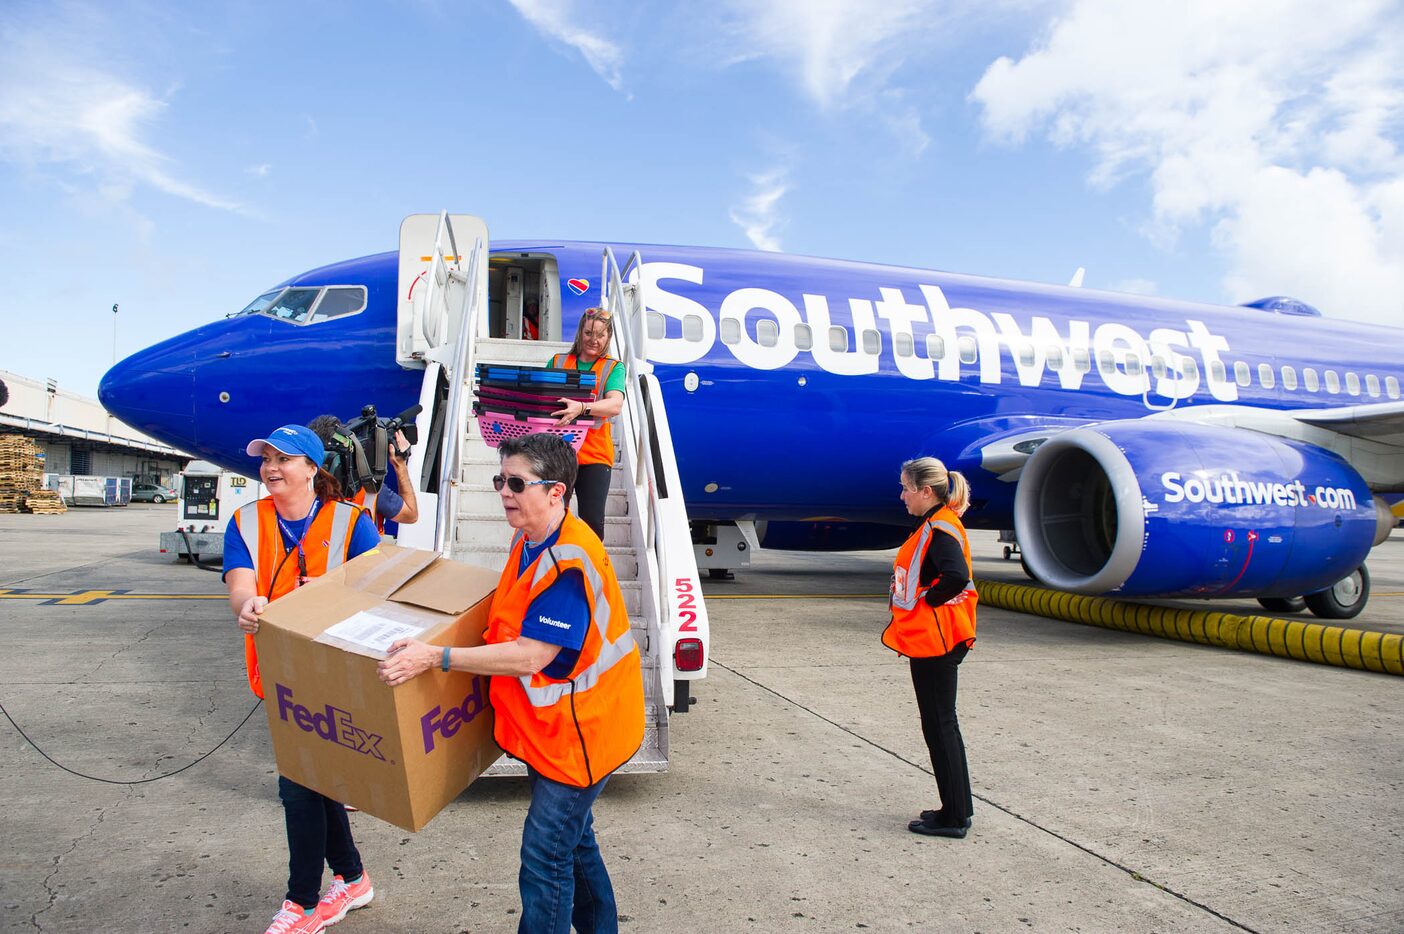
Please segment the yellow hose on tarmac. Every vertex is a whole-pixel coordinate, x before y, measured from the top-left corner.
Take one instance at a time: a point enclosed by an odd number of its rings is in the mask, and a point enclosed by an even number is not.
[[[1100,597],[1094,597],[988,580],[975,581],[980,602],[1000,608],[1083,624],[1250,652],[1395,675],[1404,675],[1404,635],[1260,616],[1156,606]]]

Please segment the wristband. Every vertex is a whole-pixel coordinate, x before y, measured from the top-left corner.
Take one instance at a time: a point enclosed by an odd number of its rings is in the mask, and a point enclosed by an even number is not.
[[[451,647],[446,646],[443,650],[441,662],[441,669],[444,673],[450,671],[450,657]]]

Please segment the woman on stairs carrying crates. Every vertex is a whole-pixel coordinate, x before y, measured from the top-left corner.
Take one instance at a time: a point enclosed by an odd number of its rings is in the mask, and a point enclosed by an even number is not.
[[[611,313],[603,308],[595,307],[584,310],[569,353],[555,355],[549,364],[556,368],[592,372],[596,375],[594,398],[588,401],[564,398],[558,399],[563,408],[552,413],[562,426],[582,417],[594,418],[597,424],[588,431],[578,453],[579,468],[575,489],[577,515],[604,541],[606,505],[615,453],[609,421],[623,409],[626,373],[620,362],[606,355],[611,335]]]

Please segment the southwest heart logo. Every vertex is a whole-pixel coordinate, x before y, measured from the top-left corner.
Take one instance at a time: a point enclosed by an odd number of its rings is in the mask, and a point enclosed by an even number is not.
[[[582,295],[589,290],[590,286],[589,280],[583,279],[573,278],[568,280],[567,285],[576,295]]]

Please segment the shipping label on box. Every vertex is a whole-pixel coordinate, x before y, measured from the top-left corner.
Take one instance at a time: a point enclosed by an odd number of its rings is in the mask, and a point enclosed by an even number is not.
[[[383,545],[267,605],[256,640],[278,772],[291,780],[406,829],[416,832],[502,754],[494,742],[487,676],[433,670],[393,689],[378,679],[377,664],[393,640],[409,635],[435,645],[467,646],[481,644],[497,576],[494,571],[450,561],[431,552]]]

